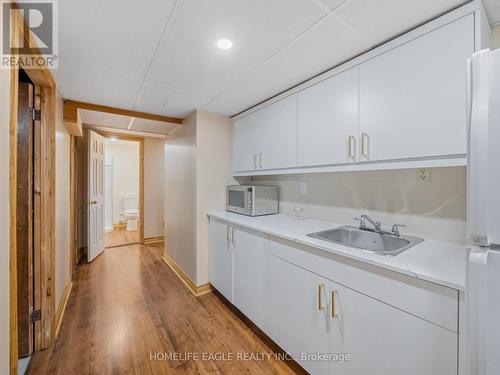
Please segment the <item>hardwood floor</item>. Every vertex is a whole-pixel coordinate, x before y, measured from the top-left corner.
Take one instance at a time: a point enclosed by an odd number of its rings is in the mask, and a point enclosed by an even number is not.
[[[154,246],[135,245],[108,249],[91,263],[79,266],[57,341],[53,347],[36,354],[30,372],[35,375],[44,374],[100,374],[243,374],[291,374],[301,370],[293,363],[287,363],[272,357],[268,361],[262,353],[272,353],[273,344],[255,334],[256,329],[239,318],[216,294],[211,293],[195,298],[161,259],[163,251],[161,245]],[[242,360],[241,355],[261,356],[252,360]],[[216,360],[215,356],[225,356],[226,360]]]
[[[125,228],[121,228],[105,234],[106,249],[107,248],[121,246],[125,245],[132,244],[140,243],[140,239],[139,230],[133,231],[128,232]]]

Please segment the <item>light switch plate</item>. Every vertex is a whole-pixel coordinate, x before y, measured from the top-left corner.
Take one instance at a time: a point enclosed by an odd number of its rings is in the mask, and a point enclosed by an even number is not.
[[[302,194],[307,194],[307,183],[305,182],[300,182],[299,187],[299,192]]]
[[[417,183],[423,183],[430,184],[431,182],[431,169],[429,168],[423,168],[421,169],[417,169],[416,176]]]

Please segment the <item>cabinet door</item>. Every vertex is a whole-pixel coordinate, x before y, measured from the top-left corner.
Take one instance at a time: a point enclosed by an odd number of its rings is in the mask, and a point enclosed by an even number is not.
[[[378,375],[396,374],[403,375],[420,375],[424,374],[441,375],[457,375],[457,334],[446,329],[428,322],[346,287],[332,283],[332,287],[335,292],[335,310],[336,316],[333,320],[333,326],[331,330],[331,344],[332,352],[339,354],[349,354],[349,361],[332,361],[331,375],[361,375],[365,374]]]
[[[227,299],[233,303],[233,251],[231,243],[228,240],[231,227],[212,218],[210,221],[210,242],[211,258],[210,283]]]
[[[471,57],[474,50],[474,30],[473,15],[471,14],[361,64],[359,72],[360,107],[360,136],[365,142],[365,157],[361,160],[383,160],[440,156],[466,153],[466,59]]]
[[[258,120],[258,113],[255,112],[234,121],[233,126],[232,153],[232,168],[234,172],[239,172],[255,170],[259,167],[257,158],[260,147],[259,138],[260,140],[260,127],[261,123]]]
[[[234,240],[235,244],[234,253],[234,304],[251,320],[259,327],[263,328],[265,310],[268,280],[268,264],[267,260],[268,252],[268,240],[263,234],[245,229],[237,228],[234,234]]]
[[[356,139],[358,135],[358,68],[356,67],[341,73],[302,91],[298,95],[298,166],[315,166],[351,162],[356,160]]]
[[[259,138],[260,147],[259,150],[259,169],[266,169],[290,168],[297,167],[297,94],[294,94],[268,106],[258,111],[258,118],[260,131]]]
[[[269,256],[269,302],[268,315],[266,321],[266,332],[281,348],[295,356],[297,362],[311,374],[327,374],[329,370],[329,361],[304,360],[301,356],[302,353],[329,353],[329,332],[328,328],[329,322],[327,300],[328,280],[299,267],[273,256]]]

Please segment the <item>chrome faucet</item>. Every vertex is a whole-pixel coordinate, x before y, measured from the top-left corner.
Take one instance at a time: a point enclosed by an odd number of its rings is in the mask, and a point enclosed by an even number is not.
[[[400,224],[394,224],[392,227],[391,231],[395,236],[400,237],[399,227],[406,227],[406,225]]]
[[[382,232],[381,223],[371,218],[367,215],[361,215],[361,217],[360,218],[356,218],[354,219],[360,221],[360,225],[359,229],[368,229],[366,226],[366,221],[367,221],[374,227],[374,231],[381,233]]]
[[[399,224],[393,224],[391,231],[387,231],[382,229],[381,222],[376,221],[367,215],[361,215],[359,218],[355,217],[354,219],[360,222],[359,230],[364,230],[376,232],[381,234],[392,235],[398,237],[400,237],[399,227],[404,227],[407,225]],[[367,220],[374,228],[368,228],[366,224]]]

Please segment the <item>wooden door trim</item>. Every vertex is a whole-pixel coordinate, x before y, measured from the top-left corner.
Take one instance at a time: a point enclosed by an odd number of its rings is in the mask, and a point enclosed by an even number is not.
[[[141,244],[144,244],[144,194],[144,137],[132,136],[132,135],[117,133],[119,132],[92,130],[107,138],[115,137],[116,139],[123,140],[134,141],[139,143],[140,149],[140,161],[139,194],[139,239]]]
[[[175,124],[179,125],[183,123],[183,119],[167,116],[154,114],[119,108],[96,104],[76,101],[64,99],[64,109],[67,114],[68,112],[68,119],[76,120],[76,116],[78,112],[78,109],[82,109],[107,113],[144,119]]]
[[[9,171],[10,223],[9,234],[10,238],[9,267],[9,280],[10,284],[9,309],[10,315],[9,319],[10,331],[9,349],[10,353],[10,375],[18,375],[18,344],[17,295],[17,247],[16,238],[17,216],[17,138],[18,104],[18,89],[19,67],[11,68],[10,97],[9,138]],[[53,99],[49,108],[52,115],[48,116],[49,128],[48,136],[50,144],[49,153],[50,166],[49,166],[50,178],[48,182],[50,187],[48,199],[49,207],[55,208],[55,112],[55,95],[51,95]],[[21,61],[21,66],[35,85],[48,88],[55,94],[55,82],[53,77],[47,66],[29,67],[23,66]],[[47,297],[48,304],[52,304],[53,313],[55,300],[53,291],[54,275],[54,240],[55,228],[52,215],[52,219],[45,228],[52,240],[48,243],[46,255],[50,261],[52,267],[48,271],[50,275],[45,275],[45,280],[49,280],[50,293]],[[11,39],[14,41],[22,38],[25,44],[31,39],[23,30],[29,30],[25,25],[24,19],[19,12],[11,12],[11,23],[12,27]],[[47,316],[46,321],[52,332],[48,344],[52,344],[53,333],[52,324],[53,316]],[[32,55],[41,56],[37,47],[31,47]],[[19,60],[17,55],[14,55],[15,61]],[[35,284],[34,294],[37,289]],[[35,351],[37,349],[35,339]]]

